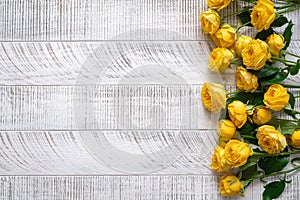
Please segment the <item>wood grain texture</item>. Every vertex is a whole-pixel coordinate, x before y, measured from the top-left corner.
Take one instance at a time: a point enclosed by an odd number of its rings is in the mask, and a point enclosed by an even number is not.
[[[121,86],[117,85],[101,85],[97,86],[0,86],[0,94],[1,110],[0,117],[0,130],[95,130],[99,129],[106,130],[124,129],[124,130],[157,129],[180,129],[184,130],[191,129],[204,129],[215,128],[215,124],[218,118],[218,114],[213,114],[204,109],[202,105],[200,93],[201,85],[125,85]],[[228,85],[228,91],[232,91],[232,87]]]
[[[10,0],[1,0],[0,5],[0,40],[5,41],[54,41],[95,40],[202,40],[208,38],[200,31],[198,17],[202,10],[207,9],[205,1],[191,0],[165,0],[161,1],[143,0],[142,1],[136,0],[87,0],[83,1],[79,0],[34,0],[30,1]],[[295,24],[294,31],[299,29],[299,11],[287,14],[288,18],[293,18]],[[235,9],[242,7],[241,3],[235,1],[231,6],[221,13],[225,15]],[[295,31],[294,39],[299,40],[299,32]],[[233,23],[232,18],[228,21]]]
[[[229,69],[221,76],[210,72],[207,67],[208,59],[210,53],[214,46],[211,42],[194,42],[188,41],[164,42],[69,42],[15,43],[2,43],[0,46],[0,85],[74,85],[97,84],[126,84],[131,83],[135,84],[159,82],[158,77],[163,82],[168,81],[168,84],[177,83],[181,78],[181,83],[187,84],[201,84],[205,82],[222,82],[225,84],[235,84],[234,70]],[[300,55],[300,42],[293,41],[290,46],[289,50],[294,53]],[[288,81],[296,84],[300,84],[299,75],[289,77]],[[92,83],[91,84],[91,80],[96,80]],[[144,74],[146,70],[148,74]]]
[[[105,200],[109,199],[124,200],[138,200],[142,199],[149,200],[166,200],[170,199],[179,200],[195,200],[212,199],[216,200],[223,199],[262,199],[261,194],[263,190],[262,184],[253,183],[246,190],[246,194],[245,198],[237,197],[229,198],[221,197],[218,193],[217,176],[199,176],[195,175],[185,176],[157,176],[151,175],[149,176],[53,176],[25,176],[3,177],[1,180],[0,185],[3,186],[1,198],[9,200],[17,199],[21,200],[30,199],[48,199],[62,200],[69,199],[96,199]],[[292,180],[293,184],[288,184],[280,199],[292,200],[300,198],[298,190],[300,176],[293,176],[288,178]]]
[[[230,69],[225,76],[219,76],[210,72],[207,67],[208,58],[212,48],[212,43],[202,42],[192,42],[188,41],[184,42],[83,42],[62,43],[58,42],[52,43],[1,43],[0,76],[0,85],[75,85],[98,84],[126,84],[131,83],[135,84],[159,82],[165,82],[179,84],[178,80],[182,78],[181,83],[197,84],[216,79],[220,79],[225,82],[232,83]]]
[[[191,174],[212,175],[213,173],[210,168],[211,156],[213,151],[214,145],[217,141],[217,135],[215,130],[196,130],[170,130],[162,131],[158,130],[120,131],[9,131],[0,133],[0,175],[117,175],[138,174],[142,175],[153,174],[165,175],[176,174]],[[92,137],[101,149],[90,148],[92,144],[88,142],[87,137]],[[110,158],[105,156],[103,152],[109,152]],[[113,149],[119,150],[118,152]]]
[[[206,8],[205,1],[191,0],[83,0],[32,0],[28,1],[14,0],[0,0],[0,169],[0,199],[160,199],[223,199],[218,192],[218,178],[209,168],[210,156],[216,143],[215,121],[217,116],[212,116],[202,108],[199,90],[204,81],[217,81],[223,83],[230,91],[234,89],[233,70],[222,76],[217,76],[206,69],[209,52],[215,47],[207,36],[200,31],[198,15]],[[129,168],[139,166],[142,172],[137,176],[133,176],[128,169],[128,162],[121,159],[136,158],[129,156],[121,157],[117,163],[112,160],[97,160],[98,151],[93,153],[92,145],[87,145],[82,136],[93,135],[96,142],[108,141],[112,145],[131,155],[146,155],[146,165],[141,165],[140,159]],[[299,11],[288,14],[295,22],[293,41],[289,51],[300,54],[299,17]],[[155,160],[151,154],[173,143],[177,148],[170,154],[181,155],[165,166],[161,160],[168,154],[158,154]],[[292,184],[288,185],[281,199],[299,199],[299,176],[293,175]],[[260,199],[263,188],[260,183],[255,183],[248,188],[245,199]],[[242,6],[237,0],[221,13],[225,15]],[[299,76],[289,78],[290,83],[299,84]],[[228,22],[232,24],[237,21],[231,16]],[[148,166],[162,167],[151,171]],[[295,104],[299,110],[299,99]],[[250,35],[255,33],[247,30]]]

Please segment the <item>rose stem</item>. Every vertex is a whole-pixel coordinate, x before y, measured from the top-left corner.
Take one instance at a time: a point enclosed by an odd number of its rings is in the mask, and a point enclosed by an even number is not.
[[[291,55],[295,57],[300,58],[300,56],[297,55],[292,53],[285,50],[282,50],[284,54],[285,53]]]
[[[295,8],[290,8],[286,10],[283,10],[276,13],[278,14],[283,14],[288,12],[295,11],[299,9],[300,9],[300,7],[293,7]]]

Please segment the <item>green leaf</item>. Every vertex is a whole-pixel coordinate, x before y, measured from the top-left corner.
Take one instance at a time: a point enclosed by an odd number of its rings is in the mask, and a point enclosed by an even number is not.
[[[290,43],[292,35],[292,28],[294,24],[293,25],[292,21],[289,21],[289,23],[284,31],[283,36],[285,40],[285,45],[283,49],[287,49]]]
[[[290,96],[289,100],[289,104],[290,104],[292,109],[294,109],[295,103],[295,98],[293,94],[294,93],[292,93],[288,91],[288,92]]]
[[[250,10],[246,10],[248,11],[245,11],[237,15],[243,25],[244,24],[249,23],[251,20],[251,16],[250,18],[251,13]],[[246,25],[249,26],[253,26],[252,24],[248,24],[250,25]]]
[[[281,195],[285,188],[285,180],[280,180],[282,181],[275,181],[270,183],[263,187],[265,188],[265,189],[263,193],[263,200],[271,200],[277,198]]]
[[[228,99],[227,103],[229,104],[234,101],[237,100],[238,100],[244,103],[248,103],[250,105],[263,105],[263,98],[264,98],[262,93],[249,93],[241,91],[241,92],[236,93],[235,95]]]
[[[268,37],[269,36],[274,33],[274,30],[271,28],[270,28],[266,30],[262,30],[260,33],[259,31],[255,37],[255,39],[259,39],[265,41]]]
[[[275,118],[277,117],[272,116],[271,120],[266,124],[269,125],[273,126],[277,129],[279,127],[279,123],[277,119]]]
[[[241,138],[242,136],[244,140],[252,144],[257,145],[258,143],[258,141],[256,137],[256,131],[255,131],[257,127],[257,125],[252,123],[248,121],[247,121],[244,126],[239,129],[238,128],[238,133],[239,131]]]
[[[279,72],[280,68],[274,67],[270,65],[266,64],[265,64],[263,68],[261,70],[257,71],[252,71],[250,72],[256,75],[257,75],[258,78],[262,78],[267,77],[274,75],[278,72]]]
[[[240,171],[243,171],[249,168],[250,167],[255,166],[255,167],[257,166],[257,162],[260,157],[261,156],[250,156],[248,159],[246,164],[240,167],[239,166]]]
[[[249,179],[253,177],[255,177],[261,174],[261,172],[257,170],[257,167],[256,162],[255,164],[242,171],[242,176],[241,180],[245,180]]]
[[[289,160],[289,155],[285,156],[283,156],[269,157],[261,158],[258,163],[259,167],[264,170],[264,171],[266,175],[271,174],[271,173],[280,171],[288,164]]]
[[[279,122],[279,126],[282,134],[284,135],[288,134],[292,134],[297,127],[297,125],[292,122],[288,120],[280,120]]]
[[[291,116],[295,119],[297,119],[296,115],[299,114],[300,114],[300,112],[293,109],[291,105],[290,104],[289,102],[285,107],[284,109],[284,113],[285,113]]]
[[[278,72],[274,75],[263,79],[262,78],[261,83],[268,84],[273,84],[281,82],[281,81],[285,80],[286,76],[287,77],[289,73],[284,71],[280,71]]]
[[[220,111],[219,120],[225,119],[229,118],[228,117],[227,109],[223,109]]]
[[[299,71],[300,67],[300,64],[297,60],[297,64],[288,68],[289,71],[291,75],[297,75]]]
[[[276,19],[274,21],[270,26],[273,27],[280,27],[286,24],[287,22],[288,24],[288,19],[285,17],[281,15]]]

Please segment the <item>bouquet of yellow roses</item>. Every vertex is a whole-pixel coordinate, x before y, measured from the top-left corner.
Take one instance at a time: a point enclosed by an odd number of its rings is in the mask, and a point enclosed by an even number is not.
[[[220,112],[220,118],[216,128],[219,135],[219,143],[212,155],[211,169],[222,174],[220,178],[220,191],[223,196],[245,195],[245,188],[253,181],[257,179],[263,180],[267,177],[285,175],[282,179],[267,184],[263,193],[263,199],[273,199],[279,197],[284,190],[286,184],[290,182],[286,178],[287,173],[300,170],[300,157],[296,157],[300,152],[300,130],[299,111],[295,110],[295,102],[300,96],[296,96],[287,88],[293,88],[294,92],[299,92],[295,88],[300,88],[300,86],[287,84],[283,81],[289,76],[297,75],[300,68],[300,56],[287,51],[291,40],[293,23],[282,14],[299,9],[300,0],[279,0],[275,3],[269,0],[243,0],[244,8],[229,15],[236,15],[243,24],[235,27],[224,22],[228,15],[221,18],[219,11],[225,8],[230,4],[231,0],[207,0],[208,10],[202,12],[200,16],[201,27],[204,33],[209,35],[217,47],[210,53],[208,64],[209,69],[214,72],[223,73],[230,67],[235,69],[236,85],[238,91],[227,93],[222,85],[215,83],[204,83],[201,92],[202,100],[204,107],[213,112]],[[256,31],[255,37],[241,34],[241,29],[246,26],[251,27]],[[296,59],[286,60],[287,54]],[[278,32],[278,28],[284,32]]]

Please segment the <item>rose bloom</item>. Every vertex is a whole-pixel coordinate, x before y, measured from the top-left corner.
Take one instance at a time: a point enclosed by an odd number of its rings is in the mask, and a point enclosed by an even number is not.
[[[276,15],[273,2],[269,0],[259,0],[255,6],[253,8],[251,15],[251,24],[256,28],[258,32],[269,29],[271,24],[272,24],[275,19]]]
[[[253,153],[252,148],[246,143],[242,142],[238,140],[232,139],[225,145],[225,155],[224,155],[226,163],[231,166],[234,167],[239,167],[244,165],[247,161],[249,156],[251,156]]]
[[[280,52],[283,48],[285,44],[284,38],[283,36],[279,34],[279,35],[275,33],[274,33],[268,37],[266,41],[269,47],[270,51],[272,55],[278,57]]]
[[[248,69],[256,70],[260,70],[265,64],[268,58],[269,60],[271,56],[268,49],[268,45],[265,42],[258,39],[254,40],[254,39],[249,42],[249,43],[242,51],[242,55],[243,63],[246,67]]]
[[[229,66],[234,58],[234,56],[231,52],[231,51],[225,48],[216,48],[211,52],[208,63],[208,68],[212,71],[222,73],[226,71],[226,70]]]
[[[275,129],[275,127],[268,125],[264,125],[260,127],[259,126],[257,133],[256,138],[257,136],[259,146],[265,151],[269,154],[275,154],[279,153],[285,149],[287,145],[286,138],[285,140],[285,136]]]
[[[291,138],[291,145],[295,148],[300,148],[300,130],[295,130],[291,136],[290,140]]]
[[[282,109],[288,104],[290,96],[288,93],[286,88],[279,84],[274,84],[270,86],[267,91],[264,95],[264,103],[267,107],[268,108],[272,109],[270,110],[278,111]]]
[[[214,9],[218,11],[219,11],[224,8],[228,6],[231,2],[231,0],[207,0],[207,4],[209,8]]]
[[[237,100],[235,101],[234,101],[228,105],[228,110],[229,116],[232,122],[239,128],[240,128],[246,123],[247,119],[247,115],[246,106],[243,102]]]
[[[243,190],[243,186],[239,179],[234,175],[230,174],[229,175],[225,175],[221,176],[220,181],[220,193],[224,196],[235,196],[240,194],[241,190]]]
[[[238,39],[236,43],[235,44],[235,51],[237,56],[240,57],[241,57],[242,50],[253,40],[253,38],[249,36],[243,35],[241,35]]]
[[[204,33],[207,34],[213,34],[219,29],[220,23],[220,18],[219,14],[216,11],[210,10],[206,11],[203,11],[200,16],[201,27]]]
[[[212,39],[216,46],[221,47],[229,48],[230,47],[235,43],[236,37],[236,32],[235,28],[234,28],[228,24],[224,24],[212,35],[211,36]]]
[[[243,90],[247,92],[253,92],[257,89],[258,85],[258,80],[257,76],[249,72],[244,68],[242,67],[238,67],[236,71],[236,83],[237,87],[241,90]]]
[[[256,108],[253,115],[253,119],[254,123],[258,125],[262,125],[267,123],[271,120],[272,116],[270,109],[267,108],[263,106],[262,107]]]
[[[213,83],[205,83],[202,88],[201,93],[202,98],[202,102],[205,108],[213,112],[220,112],[221,109],[226,107],[226,92],[223,86],[219,84]]]
[[[230,169],[231,168],[230,165],[227,164],[224,157],[225,151],[223,147],[217,146],[219,147],[215,148],[212,158],[211,168],[216,171],[219,172],[228,172]]]
[[[220,137],[225,141],[229,141],[235,134],[236,130],[236,126],[235,125],[232,121],[225,119],[226,120],[221,120],[218,122],[217,131],[218,132]]]

